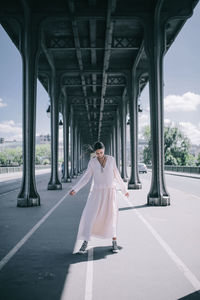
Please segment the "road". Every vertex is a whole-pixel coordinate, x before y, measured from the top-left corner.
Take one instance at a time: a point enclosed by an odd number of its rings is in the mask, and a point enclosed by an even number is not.
[[[16,191],[20,191],[19,190],[21,186],[21,179],[22,175],[21,172],[15,172],[17,173],[12,173],[0,174],[0,197],[1,197],[8,194],[8,193]],[[36,184],[39,184],[41,181],[48,180],[49,177],[50,179],[50,169],[43,169],[41,170],[36,170]]]
[[[165,173],[165,178],[167,189],[169,189],[171,188],[179,190],[185,193],[192,194],[198,197],[200,197],[200,179],[191,178],[166,174]],[[148,173],[149,174],[140,174],[140,177],[141,181],[148,185],[148,186],[150,190],[151,172],[150,170]]]
[[[41,196],[41,206],[30,208],[16,208],[17,190],[0,196],[0,239],[1,243],[0,252],[0,294],[2,300],[99,300],[108,300],[112,299],[121,300],[155,300],[200,299],[200,252],[200,220],[199,216],[200,206],[200,198],[198,192],[199,181],[194,179],[166,175],[166,180],[171,199],[171,205],[167,207],[150,207],[146,205],[147,194],[149,190],[151,173],[140,175],[143,186],[142,190],[130,191],[130,196],[128,200],[118,191],[119,212],[118,229],[118,243],[121,251],[117,254],[113,254],[110,250],[111,240],[92,239],[89,245],[88,255],[82,256],[75,254],[81,243],[76,243],[76,236],[81,213],[84,207],[90,188],[89,184],[73,197],[66,195],[72,184],[63,184],[63,191],[47,191],[46,187],[49,179],[49,174],[37,176],[38,190]],[[14,181],[7,184],[7,191],[16,187]],[[74,180],[73,184],[79,179]]]

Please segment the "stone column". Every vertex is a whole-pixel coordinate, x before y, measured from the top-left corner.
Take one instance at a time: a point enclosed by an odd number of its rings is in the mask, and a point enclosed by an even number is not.
[[[51,90],[51,175],[50,180],[48,184],[48,190],[58,190],[62,189],[62,185],[59,179],[58,172],[58,156],[59,136],[59,104],[60,84],[60,79],[59,75],[52,71],[52,75],[50,84]]]
[[[149,81],[150,103],[150,116],[151,128],[152,150],[152,172],[151,187],[148,196],[148,204],[151,205],[163,206],[170,205],[170,197],[167,191],[164,176],[164,139],[163,134],[164,130],[164,126],[163,95],[163,59],[165,51],[165,26],[164,21],[161,17],[161,11],[162,1],[156,6],[155,13],[145,22],[145,51],[147,55],[148,59],[149,67]]]
[[[67,98],[65,94],[65,98],[63,104],[63,135],[64,153],[64,173],[62,178],[62,182],[71,182],[70,174],[69,173],[69,106],[67,102]]]
[[[130,123],[130,139],[131,161],[131,174],[130,179],[128,183],[128,188],[131,189],[141,189],[142,185],[139,178],[138,169],[138,95],[139,81],[136,75],[136,74],[135,70],[134,72],[129,74],[128,79],[128,89],[129,101]]]
[[[40,42],[40,35],[39,24],[35,20],[28,12],[25,16],[25,23],[22,29],[21,34],[21,42],[20,49],[22,57],[23,69],[23,103],[22,107],[23,111],[23,157],[23,175],[21,188],[17,200],[17,206],[20,207],[40,206],[40,197],[38,193],[36,188],[35,175],[35,145],[36,123],[36,98],[37,74]]]

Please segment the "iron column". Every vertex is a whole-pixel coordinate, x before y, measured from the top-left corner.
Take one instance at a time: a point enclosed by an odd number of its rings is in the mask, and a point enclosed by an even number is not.
[[[128,77],[128,87],[129,101],[130,123],[130,139],[131,161],[131,174],[128,186],[129,189],[141,189],[142,185],[139,178],[138,169],[138,92],[139,82],[135,71],[132,71]]]
[[[39,23],[38,25],[28,12],[25,15],[25,23],[21,31],[21,51],[23,67],[23,136],[23,175],[21,189],[18,195],[17,202],[18,207],[40,206],[40,197],[38,193],[36,188],[35,175],[35,142],[36,120],[36,95],[37,77],[37,73],[39,53],[39,42],[40,36]]]
[[[60,80],[59,75],[52,71],[51,82],[50,81],[51,93],[51,175],[50,180],[48,184],[48,190],[58,190],[62,189],[62,185],[59,179],[58,174],[58,153],[59,133],[59,102],[60,84]]]

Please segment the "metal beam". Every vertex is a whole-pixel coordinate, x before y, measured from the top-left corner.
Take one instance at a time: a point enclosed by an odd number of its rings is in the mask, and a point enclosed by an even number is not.
[[[79,34],[78,31],[77,22],[74,17],[75,9],[74,1],[72,0],[68,0],[69,9],[72,16],[72,28],[74,37],[74,41],[76,49],[76,53],[80,71],[83,71],[83,63],[82,56],[80,48]],[[86,107],[89,124],[89,125],[91,136],[92,138],[92,129],[90,123],[90,116],[88,102],[86,98],[85,100],[85,105]],[[85,80],[84,75],[81,75],[82,87],[84,96],[87,97],[87,93]]]
[[[103,116],[102,111],[103,113],[104,104],[104,100],[106,89],[107,79],[108,73],[107,75],[107,70],[109,66],[110,57],[111,51],[112,37],[114,25],[114,23],[111,19],[111,14],[115,11],[116,5],[116,0],[108,0],[107,14],[106,21],[106,28],[105,43],[104,62],[103,64],[102,81],[101,100],[100,111],[99,125],[98,138],[100,138],[101,128],[101,124]]]

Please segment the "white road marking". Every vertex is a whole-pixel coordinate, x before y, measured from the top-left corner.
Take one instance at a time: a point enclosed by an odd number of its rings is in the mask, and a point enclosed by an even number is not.
[[[143,223],[144,223],[155,238],[163,248],[169,256],[172,259],[179,269],[184,275],[192,285],[194,287],[195,291],[200,291],[200,282],[197,278],[184,263],[175,253],[170,247],[151,225],[148,222],[141,214],[137,209],[134,209],[134,211]],[[122,195],[123,199],[124,197],[128,204],[128,205],[132,207],[133,205],[126,197]]]
[[[88,257],[86,269],[86,273],[85,290],[84,300],[92,300],[93,292],[93,249],[92,247],[88,247]],[[69,269],[64,285],[60,300],[68,300],[75,299],[71,293],[70,295],[70,286],[73,280],[73,272],[75,275],[76,271],[76,265],[70,265]],[[81,245],[80,240],[76,240],[75,246],[74,247],[73,254],[77,255],[78,249],[79,249]],[[90,188],[90,193],[91,193],[93,185],[93,181]]]
[[[20,189],[20,187],[18,188],[5,193],[1,194],[0,193],[0,197],[4,196],[12,192],[16,191]]]
[[[16,244],[16,246],[11,249],[8,254],[4,257],[3,258],[0,262],[0,271],[8,262],[16,253],[27,241],[33,234],[45,221],[53,212],[64,200],[68,195],[68,194],[64,196],[63,196],[55,206],[49,210],[45,216],[37,223],[36,224],[21,240]]]
[[[199,201],[200,199],[200,197],[193,194],[186,194],[187,196],[197,198]]]
[[[93,288],[93,248],[89,248],[91,249],[88,249],[88,260],[87,265],[86,280],[85,297],[84,299],[87,300],[92,300]]]

